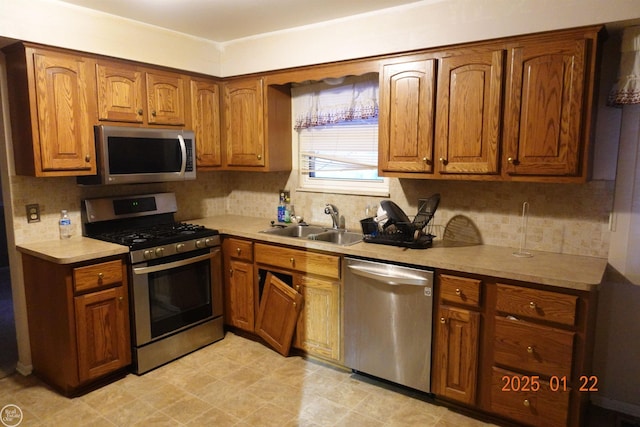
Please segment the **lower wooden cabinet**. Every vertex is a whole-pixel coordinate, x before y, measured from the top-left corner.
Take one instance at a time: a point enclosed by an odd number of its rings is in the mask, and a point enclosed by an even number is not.
[[[334,360],[340,360],[341,344],[340,334],[341,316],[340,304],[342,287],[339,281],[301,275],[296,277],[294,286],[301,294],[305,302],[298,321],[293,346],[315,355]]]
[[[558,382],[551,383],[538,376],[526,375],[494,367],[491,376],[491,402],[490,411],[497,414],[520,422],[527,425],[546,427],[566,426],[568,422],[570,398],[571,389]]]
[[[26,254],[22,254],[31,351],[34,373],[64,393],[70,395],[75,393],[92,382],[117,372],[131,363],[131,354],[128,295],[126,266],[122,259],[99,260],[89,263],[65,265],[52,263]]]
[[[302,295],[271,273],[267,273],[265,280],[264,292],[263,292],[256,324],[256,333],[261,337],[272,347],[281,354],[285,356],[288,355],[297,321],[302,305],[303,299]]]
[[[434,372],[436,386],[433,393],[447,397],[447,398],[467,404],[475,404],[478,364],[480,314],[469,310],[445,306],[441,306],[438,312],[436,351],[434,361],[436,368]]]
[[[224,276],[224,296],[225,308],[224,312],[225,324],[250,332],[254,332],[256,309],[254,287],[253,246],[252,241],[232,238],[226,238],[223,242]]]
[[[83,382],[92,380],[117,370],[123,366],[123,361],[129,361],[130,346],[129,342],[123,339],[122,332],[129,330],[128,319],[128,314],[126,310],[127,290],[122,286],[115,287],[74,297],[78,358],[79,380]]]
[[[455,401],[470,405],[475,405],[478,376],[478,363],[480,340],[480,322],[481,314],[477,311],[481,305],[481,292],[482,282],[478,279],[439,273],[437,277],[438,281],[437,287],[438,305],[436,312],[437,318],[435,324],[435,337],[433,353],[433,393]]]
[[[292,287],[302,295],[303,307],[299,315],[293,343],[293,347],[300,349],[311,355],[337,362],[341,361],[341,283],[340,256],[288,247],[255,243],[255,268],[267,271],[271,270],[290,275],[292,279]]]
[[[590,391],[584,388],[584,378],[591,378],[591,364],[595,320],[596,292],[559,288],[524,282],[510,282],[491,277],[440,271],[437,275],[432,390],[436,397],[527,426],[575,427],[583,425]]]

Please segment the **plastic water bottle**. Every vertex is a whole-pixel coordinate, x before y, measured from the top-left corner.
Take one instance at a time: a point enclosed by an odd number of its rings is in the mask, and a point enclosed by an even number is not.
[[[61,210],[61,216],[59,221],[59,225],[60,239],[69,239],[71,236],[71,222],[67,210]]]

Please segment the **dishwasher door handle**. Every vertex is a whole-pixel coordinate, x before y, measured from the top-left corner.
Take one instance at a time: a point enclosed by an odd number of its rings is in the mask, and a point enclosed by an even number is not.
[[[385,274],[375,270],[373,270],[363,266],[353,265],[346,266],[351,270],[353,274],[378,281],[390,285],[408,285],[425,287],[430,285],[430,280],[427,278],[423,278],[414,276],[412,277],[401,275],[393,275]]]

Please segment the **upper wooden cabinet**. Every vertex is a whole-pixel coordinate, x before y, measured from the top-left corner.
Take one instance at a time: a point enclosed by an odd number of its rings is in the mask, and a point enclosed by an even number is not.
[[[585,148],[588,142],[589,130],[583,126],[588,123],[591,104],[586,96],[593,85],[593,70],[586,63],[588,56],[588,40],[574,36],[541,43],[532,43],[512,48],[510,52],[510,69],[505,116],[505,171],[511,176],[579,176],[587,165],[582,163],[586,155]]]
[[[98,120],[135,123],[143,123],[144,111],[144,73],[136,66],[103,61],[99,61],[96,67],[97,82]]]
[[[381,173],[390,172],[429,173],[433,171],[434,104],[435,96],[435,58],[411,57],[402,62],[382,65],[380,81],[379,138],[379,169]]]
[[[483,51],[472,50],[462,51],[456,55],[443,57],[440,62],[437,97],[436,156],[436,171],[440,174],[499,174],[499,149],[501,126],[501,108],[503,87],[504,49]]]
[[[291,98],[288,86],[265,86],[263,78],[244,78],[224,83],[224,126],[223,141],[226,148],[224,163],[229,169],[275,171],[290,170],[292,161],[291,136]]]
[[[198,168],[205,168],[218,167],[222,166],[220,126],[220,88],[218,84],[209,80],[199,79],[192,78],[190,82],[190,92],[192,125],[196,138],[196,160]]]
[[[187,117],[186,104],[188,85],[188,80],[185,76],[174,73],[155,70],[147,70],[136,65],[113,61],[99,61],[96,67],[99,120],[158,125],[185,126]]]
[[[31,46],[27,44],[16,44],[5,49],[6,57],[10,109],[16,174],[43,177],[46,176],[62,176],[91,175],[96,173],[95,151],[93,129],[96,108],[94,94],[95,90],[93,74],[94,59]]]
[[[381,67],[379,133],[379,171],[381,175],[417,178],[565,182],[585,182],[589,174],[590,141],[599,27],[587,27],[455,46],[447,49],[425,51],[422,56],[413,54],[386,60]],[[437,69],[437,91],[433,90],[435,83],[435,69]]]
[[[169,125],[184,126],[186,123],[186,99],[188,88],[188,79],[182,75],[166,72],[154,71],[146,73],[147,107],[149,112],[148,119],[148,124]]]
[[[228,166],[254,166],[261,167],[265,165],[264,134],[264,96],[263,79],[247,79],[229,82],[224,85],[225,115],[225,128],[226,162]]]

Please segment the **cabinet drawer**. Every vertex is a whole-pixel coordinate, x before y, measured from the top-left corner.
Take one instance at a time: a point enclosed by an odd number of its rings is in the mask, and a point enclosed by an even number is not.
[[[255,259],[256,263],[269,265],[287,269],[300,271],[311,274],[315,274],[340,279],[340,257],[331,255],[309,252],[291,248],[255,243]]]
[[[496,307],[498,311],[507,313],[517,315],[569,325],[574,325],[575,321],[576,313],[577,296],[563,294],[559,293],[526,288],[522,287],[499,284],[497,286],[497,302]]]
[[[493,367],[490,411],[528,425],[556,427],[567,425],[568,413],[571,389],[555,382],[551,384],[546,381]],[[539,390],[537,387],[535,383],[539,384]],[[532,387],[537,390],[533,392]]]
[[[481,281],[476,279],[440,274],[440,298],[445,301],[461,304],[473,307],[479,307],[480,303]]]
[[[253,244],[251,241],[232,238],[224,239],[223,248],[223,252],[228,255],[232,258],[252,262],[253,260]]]
[[[123,281],[122,270],[122,260],[118,260],[82,267],[74,268],[73,272],[74,288],[74,292],[80,292],[87,291],[92,289],[120,283]]]
[[[514,369],[537,373],[549,376],[566,376],[570,378],[573,355],[574,333],[554,328],[538,325],[523,321],[509,319],[502,317],[495,317],[494,362]]]

